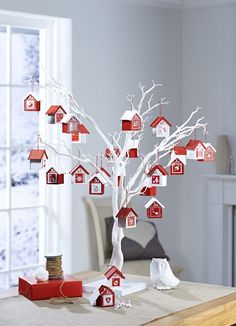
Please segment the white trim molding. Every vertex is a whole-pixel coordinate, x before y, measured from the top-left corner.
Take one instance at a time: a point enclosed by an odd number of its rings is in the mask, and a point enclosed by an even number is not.
[[[164,8],[175,9],[182,9],[183,7],[183,0],[116,0],[114,1],[120,2],[132,4],[138,4],[148,6],[160,7]]]
[[[116,1],[133,4],[138,4],[142,5],[159,7],[173,9],[179,9],[181,10],[195,8],[200,8],[215,7],[229,5],[234,5],[236,4],[236,0],[114,0]]]
[[[236,0],[184,0],[183,3],[183,8],[186,9],[191,8],[200,8],[215,7],[229,5],[234,5],[236,4]]]

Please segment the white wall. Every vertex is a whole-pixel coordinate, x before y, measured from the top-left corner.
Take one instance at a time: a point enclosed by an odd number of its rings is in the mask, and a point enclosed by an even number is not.
[[[174,125],[181,121],[180,113],[181,97],[181,11],[161,8],[117,1],[101,0],[81,1],[77,0],[45,1],[9,0],[0,2],[0,9],[19,11],[72,18],[73,22],[73,92],[78,99],[95,118],[107,132],[120,129],[120,116],[127,107],[127,103],[125,97],[127,92],[138,92],[137,86],[138,80],[147,85],[154,79],[162,82],[164,86],[161,91],[161,95],[166,95],[171,102],[166,114],[168,118],[172,120]],[[166,218],[162,221],[158,222],[161,238],[169,255],[178,261],[181,254],[180,241],[181,237],[180,206],[180,195],[178,188],[177,179],[172,179],[168,190],[160,191],[160,195],[166,207]],[[91,248],[91,235],[88,230],[81,198],[87,192],[78,187],[73,189],[73,219],[71,237],[74,250],[72,257],[73,263],[71,267],[73,271],[91,269],[93,265],[90,258]],[[103,146],[98,145],[97,138],[91,135],[86,151],[91,151],[95,153],[98,149],[103,150]],[[138,211],[144,214],[143,206],[145,202],[143,198],[139,203]],[[143,147],[147,148],[154,139],[149,136]]]
[[[183,59],[182,63],[183,69],[183,78],[182,101],[183,105],[182,114],[183,119],[189,114],[193,106],[198,105],[204,108],[203,114],[209,123],[209,140],[215,144],[217,135],[221,134],[225,134],[229,135],[234,153],[236,149],[235,127],[236,111],[235,109],[236,97],[235,87],[236,83],[236,41],[235,35],[236,25],[236,5],[221,6],[208,8],[185,10],[183,16]],[[203,174],[215,171],[214,165],[208,164],[191,163],[192,167],[187,169],[187,172],[183,180],[182,197],[182,242],[185,271],[184,275],[186,279],[197,281],[206,281],[206,274],[205,272],[207,235],[205,232],[207,218],[204,205],[205,200],[204,181]]]
[[[209,123],[209,141],[215,142],[217,134],[228,133],[234,151],[236,151],[235,125],[236,115],[235,105],[236,101],[235,87],[236,83],[236,6],[231,5],[190,9],[176,10],[108,0],[92,1],[45,1],[10,0],[0,2],[0,9],[12,10],[73,18],[73,90],[76,97],[97,120],[107,132],[120,128],[119,117],[127,107],[125,95],[128,91],[137,93],[137,82],[141,81],[147,85],[153,78],[165,84],[160,94],[166,95],[171,102],[166,114],[174,125],[184,120],[197,104],[204,108],[203,114]],[[189,280],[206,281],[205,267],[206,261],[205,249],[207,238],[205,230],[207,216],[204,207],[205,198],[203,173],[214,172],[214,164],[188,163],[185,176],[181,178],[169,178],[169,185],[167,189],[161,189],[159,196],[166,206],[165,218],[157,223],[161,239],[169,255],[185,267],[184,278]],[[91,257],[91,239],[81,199],[87,192],[73,187],[73,220],[71,236],[74,249],[72,253],[73,263],[71,267],[73,271],[93,268]],[[103,149],[92,134],[86,150],[94,152]],[[138,203],[139,214],[144,216],[143,206],[145,199],[141,198]],[[147,137],[143,148],[148,149],[153,139]]]

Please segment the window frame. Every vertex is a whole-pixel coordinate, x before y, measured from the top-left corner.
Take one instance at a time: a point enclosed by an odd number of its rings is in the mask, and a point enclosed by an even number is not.
[[[8,198],[8,207],[5,209],[0,209],[0,212],[8,212],[8,250],[7,269],[0,271],[0,275],[8,275],[9,287],[10,283],[11,272],[22,270],[26,270],[44,264],[44,254],[49,253],[61,252],[66,258],[64,264],[64,268],[70,272],[71,266],[71,244],[67,241],[71,236],[71,187],[69,183],[65,182],[64,187],[52,186],[46,187],[46,177],[40,171],[39,184],[40,194],[39,205],[23,207],[12,208],[10,203],[11,197],[10,191]],[[71,19],[37,15],[0,10],[0,25],[5,25],[7,29],[7,66],[11,68],[11,28],[14,27],[35,29],[39,30],[40,36],[40,66],[44,67],[44,72],[40,71],[40,85],[46,85],[48,82],[48,76],[52,76],[63,82],[63,84],[70,92],[72,85],[72,43],[71,39],[72,35],[71,30],[72,30]],[[11,210],[22,209],[29,209],[32,208],[39,208],[39,226],[41,238],[39,238],[39,264],[23,266],[18,268],[12,268],[11,263]],[[40,98],[44,99],[45,108],[39,112],[39,132],[41,136],[47,143],[51,143],[53,139],[59,138],[60,134],[58,130],[50,130],[47,125],[45,114],[46,107],[54,101],[61,100],[54,94],[50,93],[46,88],[42,87],[40,90]],[[8,164],[7,164],[8,172],[7,187],[11,189],[11,156],[10,152],[13,147],[11,145],[11,110],[7,110],[7,143],[2,149],[6,149]],[[0,83],[1,87],[6,87],[7,97],[7,108],[11,108],[11,97],[12,87],[22,87],[19,85],[13,85],[11,78],[11,72],[8,68],[6,84]],[[69,169],[71,163],[60,157],[60,164]],[[63,47],[63,51],[58,50]],[[67,146],[72,146],[68,143]]]

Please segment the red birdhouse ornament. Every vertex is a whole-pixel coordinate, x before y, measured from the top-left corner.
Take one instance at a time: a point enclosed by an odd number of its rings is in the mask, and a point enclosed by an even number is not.
[[[152,122],[150,126],[152,129],[153,135],[155,135],[157,137],[169,137],[170,133],[170,127],[172,126],[170,122],[163,116],[159,116]]]
[[[113,290],[109,287],[105,285],[101,285],[99,288],[94,290],[89,300],[90,300],[90,302],[93,306],[104,307],[102,308],[109,307],[113,307],[115,304],[115,294]]]
[[[210,143],[204,143],[204,145],[206,149],[204,155],[204,159],[203,161],[205,162],[210,161],[208,162],[213,161],[215,160],[216,150]]]
[[[29,94],[24,100],[24,111],[29,111],[33,112],[36,111],[36,112],[40,111],[40,101],[36,100],[36,98],[31,94]]]
[[[111,287],[117,287],[121,286],[123,281],[125,278],[125,277],[121,271],[115,266],[111,266],[106,272],[105,274],[104,274],[107,280],[107,284]]]
[[[136,110],[129,110],[125,111],[121,118],[122,124],[122,131],[138,131],[142,129],[142,120],[139,114]]]
[[[77,184],[82,184],[86,183],[87,179],[87,177],[89,174],[89,173],[81,164],[77,164],[69,173],[71,174],[72,178],[72,183]]]
[[[35,170],[46,167],[46,161],[48,158],[47,154],[45,150],[35,149],[33,149],[32,151],[31,149],[28,159],[30,162],[30,169]]]
[[[133,228],[136,227],[136,221],[138,216],[134,209],[126,207],[122,207],[119,211],[117,215],[115,216],[119,219],[118,220],[119,227],[129,228]]]
[[[156,166],[151,167],[147,175],[151,178],[151,184],[153,185],[157,185],[162,187],[167,186],[167,177],[168,173],[162,165],[158,164],[154,165]]]
[[[67,114],[66,112],[61,105],[52,105],[47,111],[45,114],[48,116],[48,123],[51,124],[56,124],[61,123],[61,121],[65,116]]]
[[[180,160],[182,159],[177,158],[172,161],[171,160],[170,167],[170,174],[173,175],[183,175],[184,173],[184,163]]]
[[[64,133],[68,133],[72,134],[74,133],[78,133],[79,131],[80,122],[75,115],[69,113],[68,115],[67,113],[61,121],[62,125],[62,132]]]
[[[46,176],[46,183],[49,185],[55,185],[64,184],[64,173],[60,172],[59,172],[54,168],[52,167],[47,171]]]
[[[95,173],[97,174],[93,175],[89,181],[89,194],[92,195],[103,195],[105,191],[105,185],[107,182],[105,178],[99,173]]]
[[[164,205],[163,205],[155,198],[151,198],[146,204],[145,206],[147,215],[147,217],[152,218],[162,218],[163,214]]]
[[[190,140],[186,146],[187,155],[187,159],[198,160],[204,160],[204,159],[206,148],[202,141],[200,140]]]

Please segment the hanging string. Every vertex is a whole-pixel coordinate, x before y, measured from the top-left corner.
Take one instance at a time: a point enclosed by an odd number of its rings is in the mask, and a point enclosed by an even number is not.
[[[34,81],[35,80],[31,79],[31,88],[32,94],[34,91]]]
[[[96,172],[98,172],[98,154],[96,157]]]
[[[103,159],[103,156],[101,152],[100,154],[100,159],[101,167],[102,169],[102,165],[103,161],[102,163]]]
[[[157,149],[156,154],[156,164],[160,163],[159,162],[159,151]]]
[[[162,115],[162,104],[160,100],[159,104],[160,102],[160,107],[159,105],[160,108],[160,112],[159,110],[160,114],[160,118]]]
[[[37,148],[39,151],[39,143],[42,143],[42,139],[39,133],[38,132],[37,141]]]
[[[58,255],[56,256],[45,256],[46,260],[46,270],[48,271],[49,275],[49,279],[61,279],[63,278],[62,261],[62,255]]]
[[[208,132],[207,130],[204,130],[204,142],[206,143],[207,142],[207,138]]]

